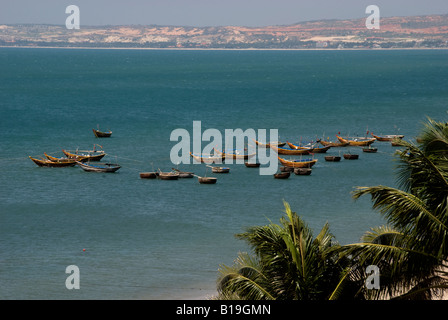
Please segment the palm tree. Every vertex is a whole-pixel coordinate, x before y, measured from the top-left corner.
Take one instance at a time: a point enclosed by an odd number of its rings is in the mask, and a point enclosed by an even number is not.
[[[291,211],[288,203],[284,202],[286,216],[280,219],[280,225],[271,223],[265,226],[257,226],[248,228],[246,232],[237,235],[237,237],[246,241],[254,249],[254,255],[240,253],[233,266],[221,266],[219,270],[221,275],[218,279],[218,299],[287,300],[293,299],[308,300],[317,300],[334,298],[342,294],[340,281],[345,275],[344,271],[348,270],[343,262],[336,263],[338,257],[333,249],[338,246],[329,230],[329,225],[325,224],[319,234],[314,238],[311,230],[297,214]]]
[[[447,260],[448,256],[448,124],[428,119],[418,139],[416,144],[404,141],[399,142],[404,149],[397,152],[399,162],[398,169],[398,182],[400,189],[385,186],[359,187],[353,195],[356,199],[364,195],[371,195],[374,209],[378,209],[390,226],[373,229],[362,238],[360,243],[343,246],[341,250],[343,257],[350,257],[353,263],[352,270],[357,270],[357,276],[366,265],[376,265],[380,268],[381,278],[381,290],[367,290],[363,285],[358,293],[368,298],[431,299],[447,290],[448,286]]]

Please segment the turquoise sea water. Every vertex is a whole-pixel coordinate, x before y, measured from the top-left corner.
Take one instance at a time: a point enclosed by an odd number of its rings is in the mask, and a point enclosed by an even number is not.
[[[316,232],[327,222],[339,243],[356,242],[367,229],[383,223],[379,214],[372,210],[369,198],[353,202],[350,193],[356,185],[395,185],[393,154],[395,150],[389,143],[376,142],[377,154],[367,154],[350,147],[349,152],[361,154],[358,161],[324,162],[323,155],[315,154],[318,161],[311,176],[292,176],[287,180],[277,180],[241,165],[230,165],[231,174],[219,175],[217,185],[200,185],[195,178],[176,181],[142,180],[138,173],[159,168],[166,171],[173,168],[168,154],[175,143],[170,141],[170,133],[177,128],[192,130],[193,121],[201,121],[202,129],[278,129],[281,141],[304,142],[320,137],[335,139],[335,134],[364,136],[367,130],[380,134],[404,134],[406,139],[414,138],[426,116],[446,120],[448,107],[448,50],[372,51],[224,51],[29,49],[3,48],[0,52],[0,259],[0,299],[179,299],[203,296],[214,291],[218,265],[232,263],[238,252],[247,249],[245,243],[234,239],[234,235],[249,226],[278,222],[284,211],[282,200],[286,200]],[[39,168],[27,156],[48,153],[62,157],[61,149],[91,149],[96,142],[109,154],[103,161],[118,161],[123,167],[115,174],[86,173],[79,168]],[[80,272],[80,290],[68,290],[65,285],[68,265],[78,265]],[[91,131],[98,126],[114,131],[111,139],[96,139]],[[206,166],[190,164],[179,167],[203,175],[206,171]],[[327,154],[338,155],[341,149],[333,148]]]

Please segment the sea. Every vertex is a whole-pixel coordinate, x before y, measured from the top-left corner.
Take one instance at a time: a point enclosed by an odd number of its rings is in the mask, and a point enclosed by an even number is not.
[[[235,163],[226,165],[231,169],[228,174],[213,174],[205,164],[173,163],[169,154],[178,141],[170,141],[171,133],[178,128],[192,132],[194,121],[200,121],[202,130],[215,129],[224,134],[226,129],[277,129],[280,141],[304,145],[321,138],[336,141],[336,135],[358,137],[401,133],[406,140],[413,141],[428,117],[445,122],[448,117],[448,50],[161,50],[18,48],[0,48],[0,299],[5,300],[98,300],[166,300],[205,299],[215,294],[219,267],[233,263],[239,252],[251,252],[251,247],[234,236],[252,226],[276,223],[285,215],[284,200],[301,216],[316,235],[327,222],[336,242],[347,244],[358,242],[365,232],[386,222],[367,196],[354,201],[352,192],[359,186],[397,186],[395,147],[389,142],[374,142],[377,153],[365,153],[358,147],[332,148],[325,154],[313,154],[318,161],[309,176],[291,175],[289,179],[274,179],[272,175],[260,175],[260,170]],[[102,162],[120,163],[121,169],[114,174],[84,172],[80,167],[60,168],[42,168],[31,162],[29,156],[41,157],[45,153],[62,158],[62,150],[90,150],[94,148],[107,152]],[[138,173],[158,170],[169,171],[173,168],[193,172],[199,176],[215,176],[219,180],[213,185],[200,184],[196,178],[173,181],[141,179]],[[325,162],[324,155],[359,154],[359,159]],[[110,138],[95,138],[92,128],[114,131]]]

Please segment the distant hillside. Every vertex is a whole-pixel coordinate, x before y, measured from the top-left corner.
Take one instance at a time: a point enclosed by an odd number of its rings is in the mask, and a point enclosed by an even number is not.
[[[303,22],[291,25],[258,27],[238,27],[234,26],[212,27],[194,27],[149,25],[103,26],[97,27],[81,25],[80,30],[68,30],[65,26],[49,25],[0,25],[0,46],[45,46],[68,47],[100,47],[139,48],[236,48],[291,49],[324,48],[448,48],[448,14],[405,17],[389,17],[381,18],[380,30],[370,30],[366,28],[365,23],[366,18],[347,20],[324,20]]]

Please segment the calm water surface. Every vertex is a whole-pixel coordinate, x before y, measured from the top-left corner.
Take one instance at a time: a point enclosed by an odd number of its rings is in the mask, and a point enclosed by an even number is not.
[[[170,142],[170,133],[178,127],[192,131],[193,120],[201,121],[202,129],[279,129],[280,139],[298,143],[324,137],[335,139],[335,134],[364,136],[367,130],[380,134],[403,134],[409,139],[414,138],[427,115],[444,121],[448,104],[448,52],[444,50],[393,51],[195,51],[20,49],[0,48],[0,163],[3,169],[0,176],[0,299],[175,299],[204,296],[214,290],[219,265],[232,263],[238,252],[248,249],[244,243],[235,239],[234,235],[249,226],[278,222],[284,211],[282,200],[286,200],[316,232],[327,222],[338,241],[343,244],[355,242],[370,228],[384,223],[367,198],[354,202],[350,193],[355,186],[395,185],[393,154],[395,150],[389,143],[376,142],[377,154],[367,154],[350,147],[349,152],[361,154],[358,161],[324,162],[323,155],[315,154],[318,161],[311,176],[293,176],[286,180],[275,180],[243,165],[230,165],[230,174],[218,176],[217,185],[200,185],[196,179],[173,181],[141,180],[138,173],[155,169],[172,170],[169,153],[175,142]],[[123,167],[115,174],[88,174],[79,168],[40,168],[30,161],[29,155],[40,156],[45,152],[62,157],[61,149],[91,149],[95,143],[101,145],[108,155],[103,161],[117,161]],[[81,271],[80,290],[67,290],[65,267],[76,264]],[[96,139],[91,131],[97,127],[114,130],[111,139]],[[192,164],[180,166],[201,175],[210,173],[205,166]],[[342,150],[333,147],[327,154],[338,155]]]

